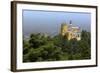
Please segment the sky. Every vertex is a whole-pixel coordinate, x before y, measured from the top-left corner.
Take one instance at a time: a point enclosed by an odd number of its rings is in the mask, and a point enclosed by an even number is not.
[[[58,12],[54,11],[43,11],[27,10],[23,10],[22,22],[23,26],[22,24],[23,28],[23,33],[24,37],[30,37],[28,36],[32,33],[45,33],[49,35],[55,35],[59,33],[60,32],[61,24],[62,23],[64,23],[69,24],[71,20],[72,22],[72,26],[76,26],[81,28],[81,30],[91,31],[91,15],[90,13],[86,13],[80,12],[81,13],[77,12],[66,12],[56,11]]]

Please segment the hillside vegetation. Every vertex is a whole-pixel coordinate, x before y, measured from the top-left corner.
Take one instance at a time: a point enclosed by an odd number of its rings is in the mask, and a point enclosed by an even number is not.
[[[23,62],[32,62],[47,61],[53,61],[68,60],[77,60],[90,59],[91,57],[91,39],[90,32],[84,31],[84,29],[81,33],[81,39],[82,40],[78,41],[75,39],[73,39],[69,40],[64,37],[63,37],[60,35],[52,36],[54,37],[49,36],[41,35],[41,33],[33,34],[31,34],[28,40],[25,40],[24,38],[23,43]]]

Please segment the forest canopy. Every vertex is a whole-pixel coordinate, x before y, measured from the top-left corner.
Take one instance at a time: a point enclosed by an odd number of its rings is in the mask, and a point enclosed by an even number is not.
[[[69,60],[77,60],[90,59],[91,57],[91,36],[90,32],[88,32],[84,30],[82,30],[81,35],[81,40],[78,41],[78,40],[74,38],[74,39],[69,40],[61,36],[60,34],[52,37],[53,36],[48,36],[44,34],[39,33],[35,34],[34,33],[30,35],[31,36],[27,39],[24,39],[23,42],[23,62],[32,62],[47,61],[54,61]]]

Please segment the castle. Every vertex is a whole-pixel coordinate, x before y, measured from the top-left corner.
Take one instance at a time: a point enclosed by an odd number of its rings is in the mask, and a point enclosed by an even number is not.
[[[69,24],[64,23],[62,24],[61,25],[61,35],[68,39],[69,40],[74,39],[74,38],[78,40],[81,40],[81,31],[79,27],[73,26],[72,27],[72,23],[71,20]]]

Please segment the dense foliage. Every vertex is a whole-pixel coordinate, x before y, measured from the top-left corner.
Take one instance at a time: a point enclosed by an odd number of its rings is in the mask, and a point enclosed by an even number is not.
[[[52,61],[67,60],[75,60],[90,59],[91,57],[91,39],[90,32],[82,31],[81,34],[81,39],[82,40],[78,41],[75,39],[68,40],[64,37],[60,36],[62,35],[57,35],[53,37],[44,35],[39,33],[37,34],[31,34],[29,39],[27,40],[24,39],[23,42],[23,62],[30,62],[45,61]]]

